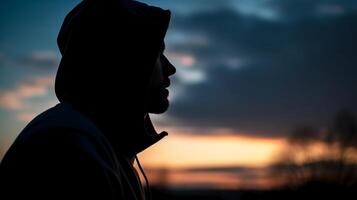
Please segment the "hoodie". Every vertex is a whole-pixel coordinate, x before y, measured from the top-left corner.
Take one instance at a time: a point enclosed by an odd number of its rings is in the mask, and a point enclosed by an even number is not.
[[[139,200],[146,199],[146,194],[142,187],[139,176],[133,166],[133,158],[139,153],[166,136],[167,132],[157,133],[149,117],[142,119],[142,115],[145,110],[148,86],[155,62],[163,42],[170,20],[170,12],[157,7],[150,6],[139,2],[127,0],[82,0],[66,17],[61,28],[57,41],[62,57],[56,78],[55,91],[60,103],[39,115],[26,126],[9,149],[0,165],[0,186],[3,190],[1,199],[21,199],[25,198],[36,199],[127,199]]]
[[[79,110],[91,118],[100,128],[104,129],[111,141],[116,141],[114,145],[117,150],[138,153],[147,147],[148,140],[157,140],[163,136],[154,134],[145,135],[142,128],[143,122],[141,117],[146,109],[147,91],[153,68],[162,45],[170,20],[170,11],[129,0],[85,0],[70,12],[65,19],[58,37],[58,46],[63,56],[57,73],[55,87],[56,95],[61,102],[67,102],[73,105]],[[118,129],[118,123],[123,133],[115,133]],[[150,118],[143,123],[150,125]]]

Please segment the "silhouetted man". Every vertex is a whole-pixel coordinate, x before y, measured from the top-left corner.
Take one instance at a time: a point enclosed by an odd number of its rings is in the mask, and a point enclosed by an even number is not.
[[[58,44],[62,58],[56,77],[55,90],[60,103],[36,117],[20,134],[5,156],[0,167],[0,199],[97,199],[106,200],[113,199],[137,200],[146,199],[147,194],[140,183],[139,175],[132,165],[137,154],[162,139],[167,133],[156,134],[148,113],[164,113],[168,107],[168,92],[166,88],[170,85],[169,76],[175,74],[175,69],[163,54],[164,48],[164,39],[170,19],[170,11],[129,0],[84,0],[71,11],[65,19],[58,37]]]

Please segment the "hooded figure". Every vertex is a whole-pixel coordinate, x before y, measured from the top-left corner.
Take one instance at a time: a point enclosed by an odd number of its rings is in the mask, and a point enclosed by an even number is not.
[[[166,88],[170,85],[169,76],[175,74],[175,69],[163,54],[164,48],[164,39],[170,20],[170,11],[129,0],[84,0],[66,16],[58,37],[58,44],[62,57],[55,83],[55,91],[60,103],[41,114],[31,121],[20,134],[5,156],[0,166],[1,199],[106,199],[140,200],[150,198],[148,192],[143,189],[138,173],[133,166],[134,157],[140,152],[162,139],[167,133],[157,133],[152,124],[148,113],[163,113],[168,107],[168,92]]]

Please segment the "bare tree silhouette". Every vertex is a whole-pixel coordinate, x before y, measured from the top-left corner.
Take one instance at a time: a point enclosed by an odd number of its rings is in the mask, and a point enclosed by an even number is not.
[[[336,114],[331,126],[326,129],[321,130],[308,126],[302,126],[295,129],[288,140],[288,146],[280,153],[278,161],[273,168],[273,173],[277,173],[283,176],[286,180],[285,184],[290,187],[295,188],[301,187],[305,185],[314,183],[335,185],[339,187],[346,187],[357,186],[357,158],[356,154],[357,150],[357,122],[352,112],[342,111]]]

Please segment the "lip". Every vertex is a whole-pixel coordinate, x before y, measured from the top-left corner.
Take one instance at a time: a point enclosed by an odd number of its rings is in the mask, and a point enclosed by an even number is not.
[[[164,86],[166,88],[168,88],[171,84],[170,80],[168,79],[169,80],[165,81]]]
[[[165,96],[169,96],[169,91],[170,90],[166,89],[163,91],[165,92]]]

